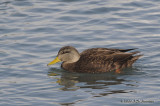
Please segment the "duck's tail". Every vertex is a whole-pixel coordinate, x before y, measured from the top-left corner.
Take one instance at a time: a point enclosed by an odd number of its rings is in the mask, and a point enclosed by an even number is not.
[[[142,54],[134,56],[133,57],[131,60],[131,61],[135,61],[144,55]]]
[[[144,55],[142,54],[134,56],[133,56],[131,60],[128,61],[128,67],[132,66],[133,63],[141,57]],[[134,54],[136,54],[135,52]]]

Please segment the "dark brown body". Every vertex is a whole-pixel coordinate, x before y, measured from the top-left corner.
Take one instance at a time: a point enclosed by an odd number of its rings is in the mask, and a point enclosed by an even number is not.
[[[73,72],[90,73],[95,73],[108,72],[110,71],[119,69],[120,70],[127,67],[131,67],[134,62],[142,55],[140,55],[132,56],[135,54],[140,52],[132,52],[128,53],[127,51],[133,50],[135,49],[117,49],[99,48],[91,48],[93,49],[88,49],[80,53],[80,58],[77,62],[71,63],[69,63],[63,62],[61,67],[66,70]]]

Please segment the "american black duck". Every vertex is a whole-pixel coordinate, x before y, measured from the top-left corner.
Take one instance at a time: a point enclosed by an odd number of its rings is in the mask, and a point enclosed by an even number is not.
[[[114,70],[115,70],[116,73],[120,73],[122,69],[127,67],[131,67],[134,62],[142,56],[143,55],[136,55],[134,54],[139,53],[138,51],[132,52],[127,52],[135,49],[119,49],[101,48],[93,48],[85,50],[81,53],[78,52],[74,47],[70,46],[65,46],[60,49],[56,58],[51,62],[47,65],[51,65],[61,61],[63,62],[61,66],[64,69],[68,71],[74,72],[87,73],[95,73],[108,72]]]

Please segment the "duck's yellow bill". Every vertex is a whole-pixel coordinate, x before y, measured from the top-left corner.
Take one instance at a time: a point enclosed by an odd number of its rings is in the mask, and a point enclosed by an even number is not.
[[[61,61],[57,56],[55,59],[48,64],[47,63],[47,67],[48,65],[52,65],[56,63]]]

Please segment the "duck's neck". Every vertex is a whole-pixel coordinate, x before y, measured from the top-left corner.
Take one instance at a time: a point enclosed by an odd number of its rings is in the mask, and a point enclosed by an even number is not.
[[[71,72],[74,71],[74,68],[75,64],[74,66],[75,62],[74,63],[70,63],[64,62],[61,64],[61,66],[64,70],[71,71]]]
[[[66,62],[68,63],[72,63],[76,62],[80,59],[80,55],[78,54],[74,55],[73,54],[71,61]]]
[[[80,55],[77,53],[73,53],[75,54],[68,55],[67,59],[65,60],[68,60],[63,62],[65,63],[73,63],[77,62],[80,58]]]

